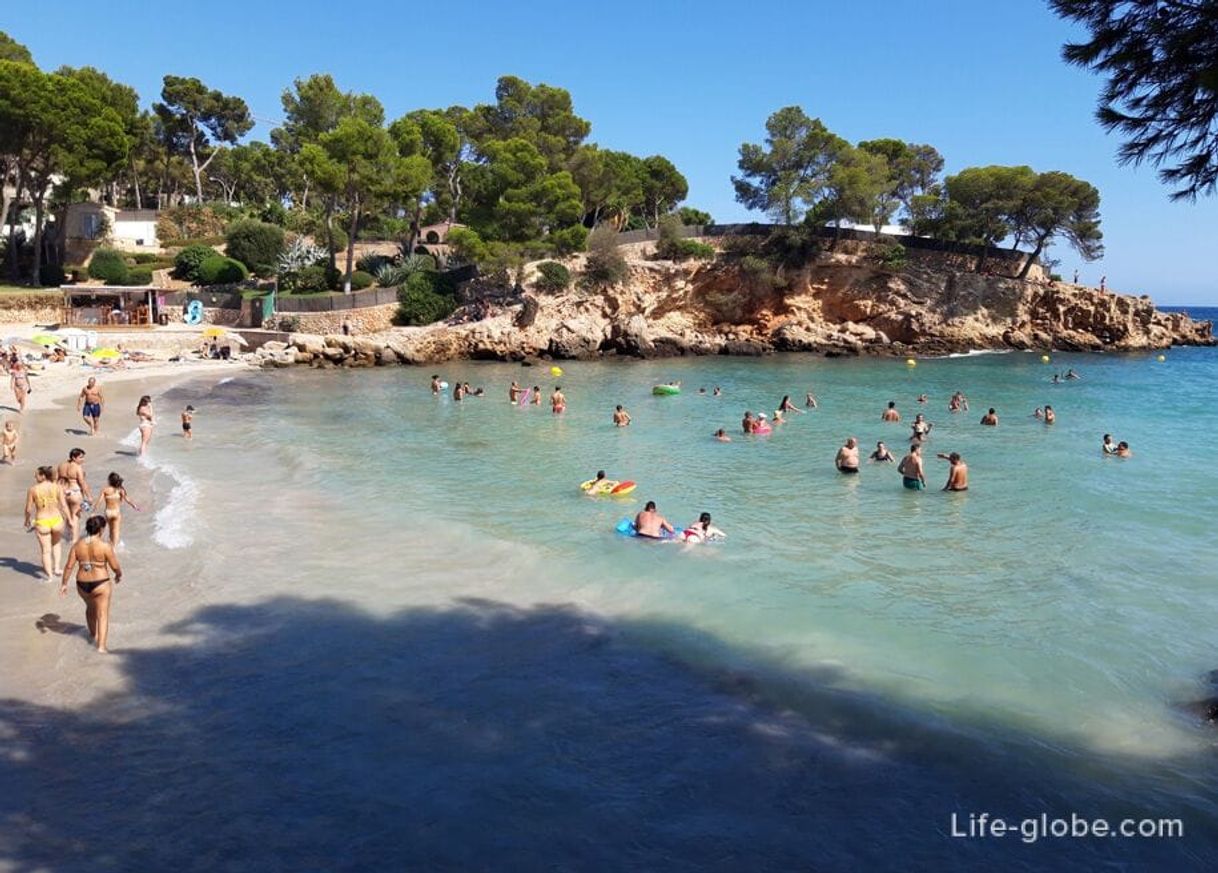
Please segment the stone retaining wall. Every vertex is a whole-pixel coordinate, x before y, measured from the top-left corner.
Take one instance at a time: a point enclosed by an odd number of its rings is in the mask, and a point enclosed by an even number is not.
[[[355,309],[312,313],[301,313],[276,312],[275,320],[290,318],[298,319],[297,330],[302,333],[323,335],[332,334],[341,334],[343,321],[349,321],[353,332],[357,334],[377,333],[388,329],[393,326],[393,318],[399,308],[397,303]]]

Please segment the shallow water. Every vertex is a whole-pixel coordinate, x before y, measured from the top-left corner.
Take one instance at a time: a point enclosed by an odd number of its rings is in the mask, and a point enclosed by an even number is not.
[[[1161,364],[1153,356],[981,355],[918,362],[795,357],[564,364],[565,416],[506,401],[512,378],[550,390],[556,381],[542,370],[492,364],[445,365],[442,378],[486,386],[486,398],[432,398],[421,369],[259,374],[171,391],[160,411],[197,405],[193,446],[163,426],[146,467],[154,514],[128,537],[156,571],[122,595],[114,631],[127,687],[86,710],[20,709],[15,725],[52,725],[51,736],[112,735],[133,721],[131,787],[186,802],[234,848],[205,854],[206,863],[299,870],[349,832],[354,867],[395,858],[459,868],[758,867],[889,865],[898,857],[949,867],[1164,859],[1184,868],[1214,861],[1218,838],[1211,737],[1176,706],[1209,693],[1199,678],[1212,668],[1218,478],[1205,437],[1218,428],[1218,352],[1178,348]],[[1179,842],[1083,841],[1053,848],[946,839],[951,811],[1030,815],[1142,813],[1185,818],[1187,838]],[[882,438],[899,454],[916,411],[936,423],[927,451],[928,492],[908,493],[890,464],[844,478],[832,466],[844,437],[857,435],[866,454]],[[725,543],[689,549],[624,539],[612,527],[649,498],[678,526],[708,510],[729,535]],[[799,405],[810,388],[821,405],[762,438],[738,434],[743,410],[772,412],[785,392]],[[576,487],[600,468],[640,486],[628,499],[588,500]],[[153,834],[168,822],[145,812],[142,843],[120,862],[181,863]],[[933,453],[958,450],[971,465],[968,494],[940,494],[947,467]],[[293,839],[273,804],[305,791],[301,814],[316,833]],[[1103,432],[1133,445],[1127,461],[1100,456]],[[222,815],[226,801],[258,821],[249,834]],[[652,397],[652,383],[682,379],[681,397]],[[958,388],[970,397],[969,413],[948,414],[946,400]],[[181,733],[187,753],[172,756],[156,738]],[[1047,402],[1059,412],[1052,429],[1029,416]],[[626,430],[609,424],[615,402],[635,416]],[[878,419],[891,398],[907,421],[893,426]],[[1051,372],[1076,368],[1083,380],[1053,386]],[[76,775],[59,789],[84,792],[91,774]],[[998,409],[999,428],[977,425],[987,406]],[[278,834],[250,855],[255,833]],[[730,445],[710,439],[719,426],[734,436]]]

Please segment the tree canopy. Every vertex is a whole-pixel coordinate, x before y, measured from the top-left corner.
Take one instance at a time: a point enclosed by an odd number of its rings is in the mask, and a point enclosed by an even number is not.
[[[204,199],[202,175],[217,152],[213,146],[222,143],[234,144],[254,126],[246,103],[239,97],[226,95],[217,90],[207,88],[199,79],[166,75],[163,80],[162,101],[153,106],[167,128],[183,142],[190,157],[199,201]]]
[[[1050,0],[1052,8],[1061,16],[1087,27],[1091,39],[1064,45],[1064,60],[1106,76],[1096,115],[1102,126],[1125,137],[1118,154],[1123,163],[1139,164],[1146,161],[1159,168],[1160,180],[1174,187],[1172,199],[1195,199],[1199,194],[1212,195],[1218,188],[1218,5],[1210,0],[1181,0],[1175,3],[1158,0]]]

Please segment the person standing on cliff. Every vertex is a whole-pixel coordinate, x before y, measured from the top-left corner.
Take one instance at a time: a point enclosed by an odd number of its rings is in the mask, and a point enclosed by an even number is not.
[[[1099,286],[1099,291],[1106,291],[1106,274],[1105,276],[1101,276]]]
[[[1078,269],[1075,269],[1073,275],[1073,280],[1072,284],[1078,285],[1079,277],[1079,273]]]
[[[882,414],[882,422],[900,422],[901,418],[899,413],[896,409],[895,401],[889,401],[886,409]]]

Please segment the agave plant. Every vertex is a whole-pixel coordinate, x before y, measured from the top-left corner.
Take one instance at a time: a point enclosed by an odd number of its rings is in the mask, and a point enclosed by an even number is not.
[[[412,255],[402,260],[402,262],[396,265],[390,264],[383,266],[375,273],[377,284],[383,287],[391,287],[404,284],[413,273],[430,271],[435,269],[434,261],[430,256],[422,255]]]
[[[326,258],[325,250],[318,246],[314,245],[303,238],[297,238],[288,244],[280,256],[277,263],[277,273],[281,276],[292,275],[307,267],[322,263]]]

